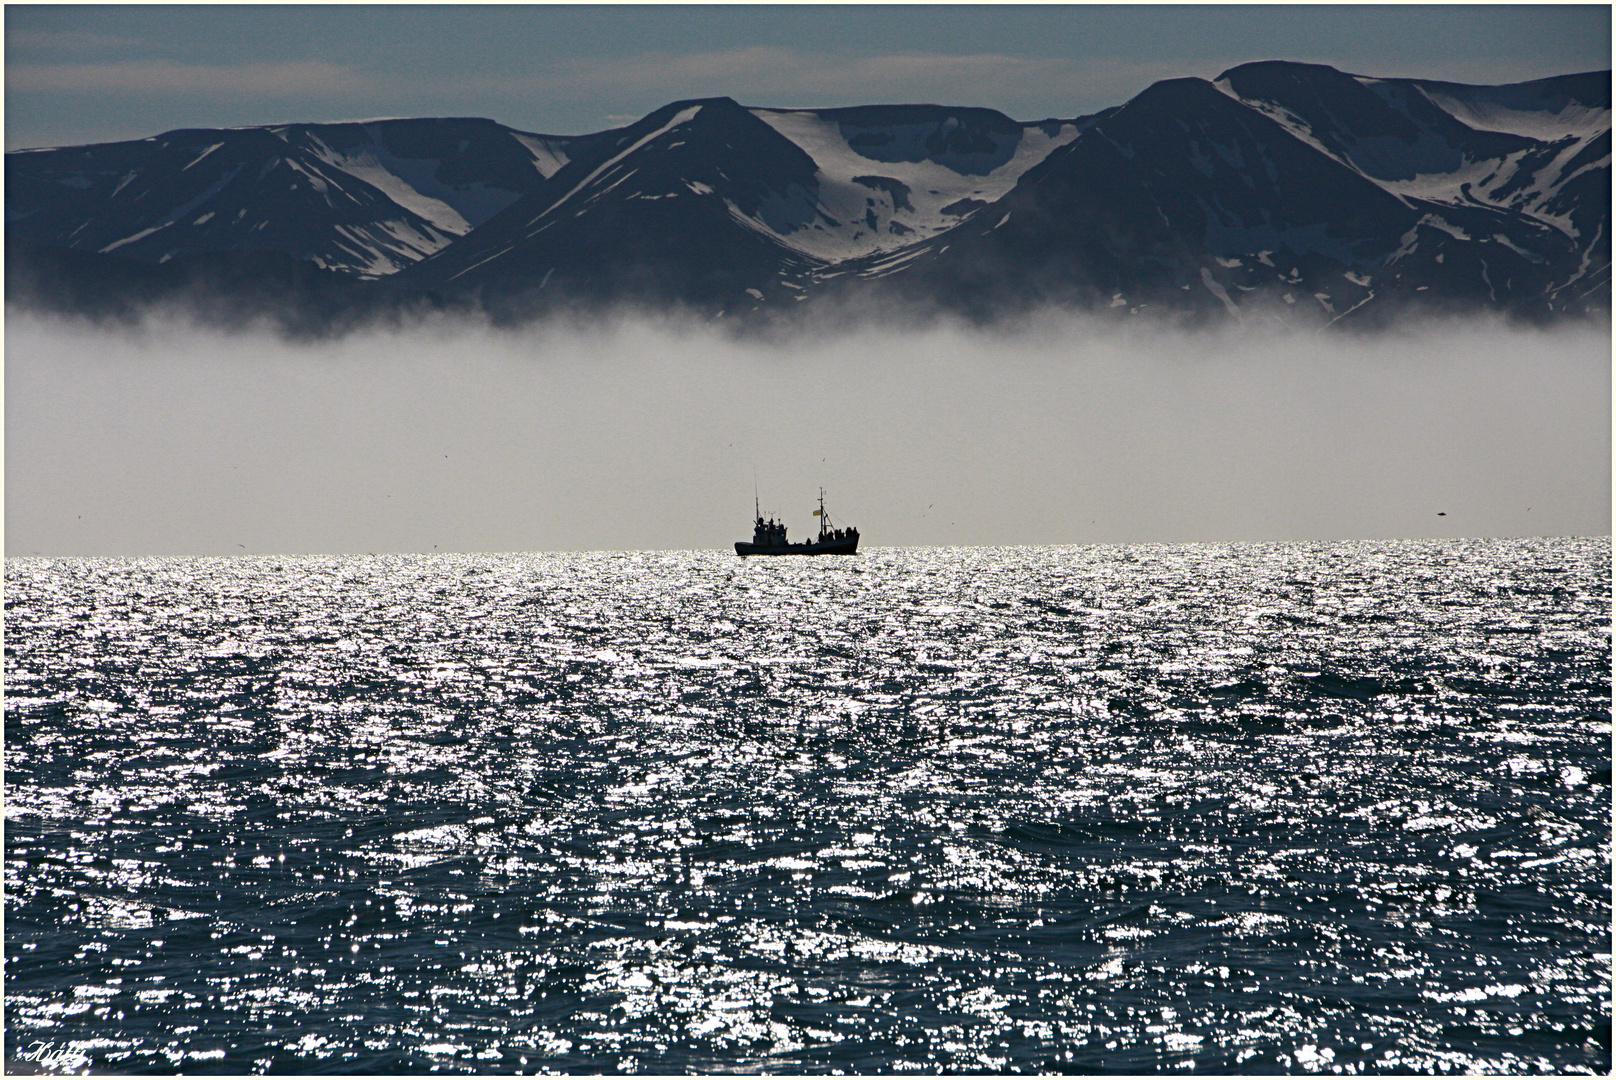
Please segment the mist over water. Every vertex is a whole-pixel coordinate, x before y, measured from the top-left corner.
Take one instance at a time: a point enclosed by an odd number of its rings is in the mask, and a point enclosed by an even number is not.
[[[1608,534],[1610,515],[1610,338],[1606,324],[1533,331],[1480,320],[1416,323],[1372,336],[1242,327],[1192,332],[1047,313],[1008,330],[825,325],[768,338],[741,338],[714,326],[644,318],[545,323],[510,332],[454,321],[370,331],[319,343],[290,343],[269,333],[213,331],[155,317],[137,330],[103,328],[11,311],[7,326],[6,486],[7,555],[93,555],[724,548],[749,532],[753,490],[802,537],[821,486],[833,515],[879,546]]]

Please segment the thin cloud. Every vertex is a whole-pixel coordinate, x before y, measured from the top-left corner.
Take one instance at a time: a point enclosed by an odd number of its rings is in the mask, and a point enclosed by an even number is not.
[[[66,31],[15,29],[7,31],[5,38],[8,49],[32,49],[57,52],[90,51],[137,47],[145,44],[141,39],[79,31]]]
[[[360,90],[363,82],[350,68],[322,61],[299,61],[229,65],[184,64],[163,60],[102,63],[7,65],[6,88],[13,92],[84,93],[118,93],[176,95],[278,96],[286,97]]]

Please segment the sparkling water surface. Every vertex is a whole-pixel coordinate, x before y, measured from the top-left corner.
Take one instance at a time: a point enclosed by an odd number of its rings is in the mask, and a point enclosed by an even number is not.
[[[1610,542],[1600,539],[866,551],[853,558],[746,560],[710,553],[6,561],[6,1055],[10,1069],[220,1072],[1607,1072],[1610,1054]]]

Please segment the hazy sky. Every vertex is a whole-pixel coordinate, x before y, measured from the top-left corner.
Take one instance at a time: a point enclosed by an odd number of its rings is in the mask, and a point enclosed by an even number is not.
[[[1011,335],[942,328],[819,334],[770,345],[738,343],[708,329],[635,322],[581,329],[550,325],[508,334],[465,325],[365,334],[297,348],[263,335],[199,332],[156,322],[140,334],[110,333],[11,314],[6,338],[6,556],[723,548],[749,536],[753,490],[802,537],[821,485],[833,515],[877,546],[1608,534],[1611,512],[1611,380],[1609,335],[1604,326],[1525,332],[1474,319],[1372,336],[1239,328],[1193,335],[1048,316]]]
[[[1074,116],[1121,103],[1161,77],[1210,76],[1241,62],[1273,58],[1321,62],[1363,74],[1506,82],[1610,66],[1609,5],[1229,6],[625,6],[10,5],[6,7],[6,148],[137,138],[185,126],[229,126],[390,116],[476,115],[540,133],[575,134],[627,123],[674,99],[726,94],[753,106],[822,106],[919,101],[989,106],[1022,120]]]

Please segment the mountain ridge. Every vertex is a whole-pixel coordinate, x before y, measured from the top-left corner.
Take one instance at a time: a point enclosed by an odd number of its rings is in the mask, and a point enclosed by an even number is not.
[[[331,287],[359,310],[477,309],[514,322],[561,308],[629,305],[751,319],[833,302],[1003,319],[1043,304],[1202,319],[1265,316],[1370,323],[1411,307],[1498,312],[1532,320],[1609,314],[1610,72],[1586,72],[1494,86],[1350,74],[1325,65],[1259,60],[1215,77],[1160,80],[1122,104],[1085,116],[1025,123],[983,107],[916,104],[787,109],[746,106],[725,96],[675,101],[624,127],[575,136],[537,135],[478,118],[420,118],[171,131],[142,140],[7,153],[7,235],[24,243],[7,267],[8,299],[71,310],[81,306],[104,256],[108,288],[130,289],[131,263],[215,266],[273,251],[337,276],[309,278],[295,293]]]

